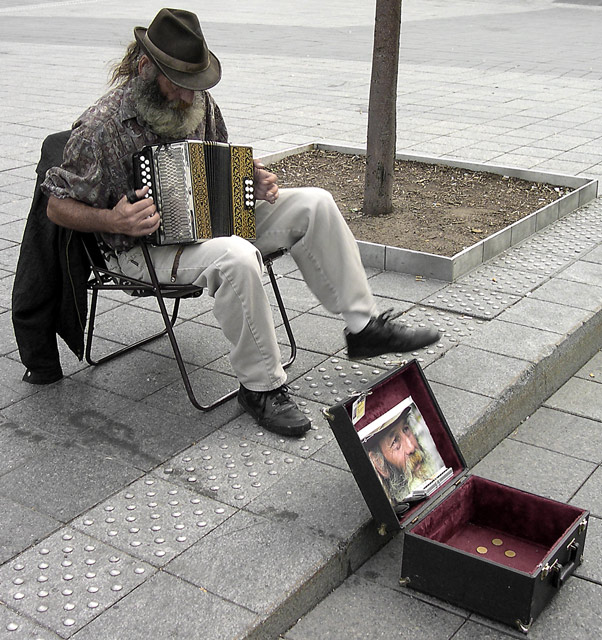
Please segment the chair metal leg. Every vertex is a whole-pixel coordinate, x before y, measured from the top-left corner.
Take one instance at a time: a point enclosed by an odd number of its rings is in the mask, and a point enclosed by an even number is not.
[[[296,360],[297,348],[296,343],[282,297],[272,268],[273,260],[268,257],[264,261],[276,299],[288,338],[290,347],[290,355],[288,360],[282,365],[286,369]]]
[[[85,354],[85,359],[91,365],[99,365],[114,358],[155,340],[167,334],[167,328],[142,339],[132,344],[125,346],[97,359],[92,358],[92,346],[95,320],[98,296],[98,289],[94,288],[92,291],[92,296],[89,313],[89,318]],[[168,324],[174,326],[178,316],[180,299],[174,299],[174,306],[172,312],[171,317],[168,316]]]

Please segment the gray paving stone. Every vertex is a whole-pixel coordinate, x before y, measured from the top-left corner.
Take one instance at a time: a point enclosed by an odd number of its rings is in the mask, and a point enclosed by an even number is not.
[[[291,320],[291,325],[298,347],[328,355],[346,346],[343,332],[345,325],[343,321],[337,318],[318,315],[311,313],[306,313]],[[286,340],[281,326],[277,331],[278,340],[281,344]]]
[[[169,385],[156,391],[145,400],[148,404],[159,407],[170,413],[198,420],[214,429],[226,423],[242,413],[241,409],[235,399],[231,400],[208,412],[196,409],[189,400],[181,377]],[[200,368],[189,373],[190,381],[198,402],[206,406],[239,387],[234,377],[204,368]]]
[[[163,329],[164,325],[156,303],[153,308],[145,309],[129,304],[123,305],[114,310],[107,311],[98,316],[95,323],[94,335],[123,344],[130,344],[146,336]]]
[[[0,266],[11,273],[15,273],[20,248],[18,244],[4,249],[0,253]],[[2,299],[5,300],[10,299],[10,293],[12,293],[12,279],[3,285],[2,290]]]
[[[358,639],[383,637],[405,639],[414,639],[418,630],[428,630],[428,639],[449,639],[461,626],[464,619],[458,616],[435,608],[374,583],[365,581],[357,576],[352,576],[284,635],[287,640],[332,640],[340,638]],[[404,612],[401,620],[399,612]]]
[[[2,526],[0,530],[0,564],[2,564],[48,535],[62,525],[59,521],[33,510],[2,496],[0,500],[0,507],[2,515]]]
[[[12,291],[14,280],[14,276],[11,275],[0,279],[0,307],[7,308],[7,309],[11,307]],[[13,250],[11,249],[6,249],[0,253],[3,257]],[[9,265],[8,270],[13,270]]]
[[[306,312],[320,305],[318,300],[309,289],[306,283],[302,280],[286,277],[278,278],[278,286],[287,310],[291,309],[293,311]],[[276,300],[271,286],[267,286],[266,292],[272,305],[276,305]]]
[[[589,261],[594,262],[599,264],[602,263],[602,249],[599,245],[583,256],[583,261]]]
[[[21,426],[7,419],[3,416],[0,416],[0,475],[16,468],[28,459],[43,454],[44,448],[57,442],[54,438],[41,430],[26,426]]]
[[[204,366],[230,352],[230,345],[220,329],[191,320],[178,323],[175,329],[175,333],[182,356],[185,362],[198,366]],[[144,346],[143,349],[150,352],[159,354],[175,362],[173,350],[169,339],[165,336]]]
[[[602,617],[600,613],[599,604],[602,597],[602,586],[579,578],[574,577],[569,579],[559,592],[552,600],[532,626],[528,636],[536,640],[545,639],[558,636],[559,630],[563,637],[569,637],[578,640],[588,640],[598,637],[602,634]]]
[[[492,403],[492,399],[484,395],[462,390],[457,387],[430,381],[428,368],[425,373],[431,387],[433,394],[452,433],[458,442],[462,442],[463,438],[470,434],[470,427],[483,414]]]
[[[316,535],[330,539],[336,539],[344,543],[349,542],[355,533],[370,520],[371,516],[352,474],[318,462],[307,461],[304,465],[288,474],[285,480],[274,485],[249,504],[246,509],[271,520],[293,524],[307,528]]]
[[[577,378],[572,378],[555,393],[545,402],[546,406],[558,409],[593,419],[598,421],[602,421],[602,395],[600,392],[600,384],[592,380],[588,380]]]
[[[22,239],[25,225],[25,220],[19,220],[17,221],[11,222],[4,224],[0,227],[0,237],[6,240],[9,240],[16,243],[20,243]],[[34,185],[34,181],[29,181],[20,184],[24,184],[29,193],[33,192]],[[15,189],[20,187],[14,184],[9,187],[8,189],[15,193]]]
[[[119,396],[64,378],[61,382],[43,386],[20,383],[35,391],[27,401],[14,404],[4,409],[3,413],[5,417],[22,427],[33,427],[56,435],[69,437],[86,430],[95,424],[101,424],[112,415],[126,409],[129,405],[127,400]]]
[[[597,463],[602,462],[602,425],[598,422],[564,412],[542,407],[526,420],[512,435],[513,439],[570,456]]]
[[[90,451],[64,441],[56,443],[47,443],[45,448],[34,457],[29,458],[17,467],[0,477],[0,494],[22,504],[63,522],[67,522],[137,477],[140,473],[132,468],[112,460],[103,458]]]
[[[584,483],[571,500],[571,503],[583,508],[587,508],[595,516],[602,519],[602,468],[598,467]]]
[[[89,624],[76,635],[77,640],[96,640],[101,637],[105,640],[146,640],[150,638],[201,638],[209,640],[222,640],[245,637],[245,632],[253,628],[257,616],[248,610],[166,573],[159,573],[121,600],[117,606],[113,606],[99,618]]]
[[[598,382],[602,382],[602,351],[599,351],[586,365],[575,374],[577,377]]]
[[[568,502],[595,469],[596,465],[590,462],[584,461],[534,446],[507,439],[501,443],[473,468],[472,474],[490,479],[503,484],[562,502]],[[586,504],[581,508],[589,508]]]
[[[6,408],[24,399],[34,395],[40,391],[40,387],[23,382],[22,377],[25,371],[23,367],[11,357],[3,355],[0,359],[0,407]]]
[[[546,282],[536,289],[531,295],[532,299],[549,301],[575,307],[593,312],[599,310],[602,304],[602,287],[562,279],[558,277]]]
[[[311,457],[315,460],[343,470],[349,470],[349,466],[336,440],[332,439],[329,443],[314,453]]]
[[[88,367],[73,375],[73,380],[83,386],[94,388],[122,396],[131,400],[142,400],[177,380],[181,381],[180,373],[175,359],[166,357],[140,349],[138,349],[95,367]],[[193,372],[197,366],[188,364],[187,369]]]
[[[528,326],[565,335],[571,333],[590,317],[590,312],[585,312],[579,309],[561,304],[528,298],[521,300],[500,315],[498,319],[522,325]]]
[[[467,345],[458,345],[447,353],[445,358],[436,361],[426,368],[429,380],[491,397],[499,397],[507,387],[519,382],[525,370],[526,362],[522,360],[473,348]]]
[[[232,602],[262,614],[266,614],[284,603],[298,585],[323,569],[336,550],[336,544],[319,536],[313,535],[305,528],[265,519],[239,510],[239,512],[169,564],[167,571]]]
[[[406,301],[415,303],[422,300],[447,286],[446,282],[429,279],[423,279],[413,276],[400,273],[382,272],[371,278],[369,282],[372,290],[374,294],[395,300],[395,306],[399,307],[399,301]]]
[[[471,335],[470,340],[471,346],[487,351],[536,363],[545,357],[550,355],[561,339],[558,334],[530,326],[518,325],[511,321],[504,321],[505,315],[479,326]]]
[[[469,619],[462,627],[454,637],[454,640],[505,640],[510,637],[524,637],[524,634],[519,636],[519,632],[505,633],[504,631],[490,628],[481,624],[476,623]]]
[[[602,281],[602,264],[582,260],[572,264],[562,271],[562,278],[595,286],[599,286]]]
[[[179,416],[144,402],[135,402],[118,414],[110,417],[100,417],[91,413],[85,416],[81,416],[77,426],[81,428],[72,437],[72,442],[107,458],[118,460],[142,470],[148,471],[211,432],[215,428],[210,422],[191,417]]]
[[[287,368],[286,371],[288,384],[292,384],[297,379],[314,367],[323,362],[326,358],[325,354],[301,348],[297,345],[296,357],[294,363]],[[235,376],[227,355],[211,363],[205,367],[213,371],[218,371],[231,376]],[[290,356],[290,347],[283,331],[279,336],[284,342],[280,342],[281,360],[286,361]],[[234,383],[233,388],[237,388],[238,384]]]

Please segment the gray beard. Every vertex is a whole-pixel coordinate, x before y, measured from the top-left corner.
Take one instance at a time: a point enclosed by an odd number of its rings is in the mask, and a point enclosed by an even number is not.
[[[133,80],[132,92],[138,115],[156,134],[162,137],[174,140],[188,137],[192,135],[204,118],[204,102],[199,92],[195,92],[192,105],[187,108],[183,108],[180,102],[167,100],[160,91],[156,78],[146,79],[139,76]]]

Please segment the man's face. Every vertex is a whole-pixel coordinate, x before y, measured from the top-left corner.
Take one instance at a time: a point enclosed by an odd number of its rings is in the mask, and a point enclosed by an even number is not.
[[[387,462],[401,471],[410,473],[415,476],[424,462],[424,458],[422,451],[412,430],[407,423],[400,421],[395,425],[388,429],[385,435],[381,437],[380,446],[380,450]]]
[[[204,102],[200,94],[178,86],[173,83],[153,65],[148,62],[140,67],[140,74],[135,80],[133,87],[133,95],[138,113],[147,124],[159,135],[172,139],[181,139],[191,135],[203,120],[205,114],[204,107]]]
[[[186,110],[193,106],[194,98],[194,91],[177,86],[161,73],[157,73],[157,84],[161,93],[168,102],[168,104],[171,108],[181,110]]]

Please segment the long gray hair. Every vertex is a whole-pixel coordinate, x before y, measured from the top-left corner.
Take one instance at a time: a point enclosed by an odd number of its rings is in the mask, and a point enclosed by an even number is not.
[[[119,86],[129,81],[138,75],[138,63],[141,57],[144,53],[138,42],[134,40],[128,46],[122,60],[115,63],[110,72],[110,86]]]

